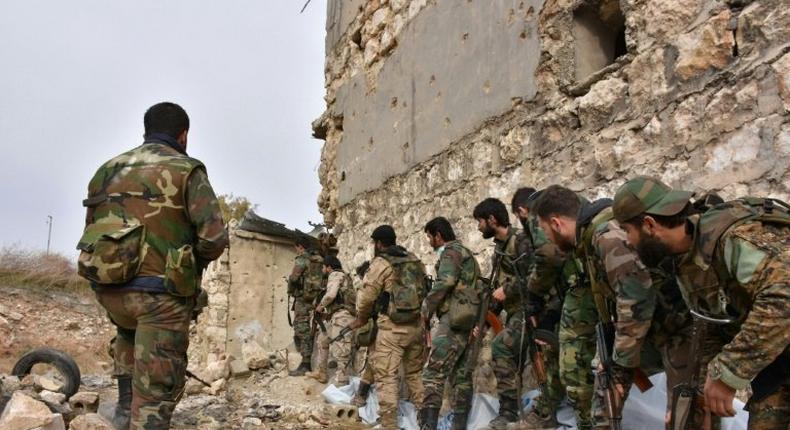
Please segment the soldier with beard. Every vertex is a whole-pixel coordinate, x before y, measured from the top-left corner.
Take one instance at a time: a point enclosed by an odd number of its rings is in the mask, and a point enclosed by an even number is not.
[[[667,256],[674,257],[677,267],[676,272],[685,300],[698,322],[704,322],[703,337],[696,342],[702,352],[699,357],[701,371],[697,381],[704,382],[704,404],[709,411],[720,417],[734,416],[733,400],[736,390],[745,389],[751,384],[753,393],[747,404],[750,430],[761,429],[787,430],[790,423],[790,261],[790,209],[786,203],[766,198],[744,198],[717,205],[701,214],[691,214],[690,193],[672,189],[655,178],[639,177],[626,182],[617,192],[614,203],[614,215],[626,231],[629,242],[634,245],[645,264],[656,267]]]
[[[505,327],[494,339],[491,346],[493,367],[497,380],[497,389],[500,405],[498,416],[488,424],[488,429],[505,429],[508,423],[517,421],[520,409],[520,397],[518,380],[523,370],[524,361],[527,356],[527,343],[521,341],[526,338],[523,332],[526,328],[523,306],[526,293],[523,289],[524,283],[517,280],[515,264],[520,264],[520,273],[526,273],[532,258],[532,249],[520,250],[523,245],[530,245],[528,241],[511,226],[506,206],[499,199],[487,198],[474,207],[473,215],[478,223],[478,229],[485,239],[494,239],[495,247],[492,264],[499,265],[498,278],[490,281],[497,287],[492,294],[494,301],[501,302],[507,315]]]
[[[565,263],[565,256],[553,242],[549,241],[539,224],[538,219],[531,210],[540,193],[533,188],[523,186],[514,193],[511,203],[511,210],[522,223],[524,235],[534,250],[534,261],[529,270],[526,282],[529,299],[539,302],[531,307],[542,311],[538,314],[538,328],[557,333],[562,308],[563,294],[565,289],[563,285],[562,270]],[[558,424],[556,418],[556,413],[565,394],[565,389],[559,377],[559,351],[555,348],[543,347],[547,380],[533,410],[525,418],[522,427],[529,429],[556,428]]]

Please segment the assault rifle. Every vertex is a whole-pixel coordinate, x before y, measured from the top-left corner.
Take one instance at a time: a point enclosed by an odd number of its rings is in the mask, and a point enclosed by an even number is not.
[[[613,363],[612,354],[612,349],[614,337],[614,325],[610,322],[600,322],[595,326],[597,348],[601,363],[601,369],[597,371],[597,377],[599,378],[600,386],[604,389],[605,399],[606,414],[610,424],[610,429],[615,430],[621,430],[622,410],[622,400],[616,388],[616,384],[612,375],[612,367]]]
[[[350,326],[346,326],[341,330],[337,336],[332,338],[329,340],[329,344],[331,344],[335,342],[340,340],[353,330]]]
[[[669,424],[668,429],[673,430],[691,430],[702,423],[704,418],[696,415],[705,409],[705,400],[700,388],[699,374],[702,366],[699,349],[700,343],[705,336],[706,326],[705,320],[694,317],[692,343],[690,353],[690,357],[693,361],[689,379],[673,387]]]
[[[317,331],[317,327],[320,328],[321,332],[325,334],[327,333],[326,327],[322,319],[323,314],[316,311],[314,311],[313,314],[311,328],[311,335],[315,335],[316,331]]]
[[[477,320],[473,329],[477,333],[477,337],[470,336],[469,354],[465,370],[468,375],[472,375],[476,366],[482,343],[488,314],[491,296],[494,289],[495,283],[499,273],[501,259],[501,255],[495,251],[495,255],[490,276],[486,285],[483,289],[480,306],[478,310]]]

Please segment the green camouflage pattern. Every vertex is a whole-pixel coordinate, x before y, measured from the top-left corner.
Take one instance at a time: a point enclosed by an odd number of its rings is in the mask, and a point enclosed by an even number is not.
[[[591,365],[596,349],[595,326],[599,320],[588,278],[584,274],[582,262],[578,258],[572,257],[567,259],[563,269],[563,274],[567,287],[559,327],[560,356],[559,361],[560,380],[565,387],[569,402],[574,410],[577,426],[581,430],[592,429],[591,409],[593,394],[594,380]]]
[[[507,239],[501,241],[494,239],[496,252],[503,254],[499,259],[496,254],[492,256],[492,265],[499,261],[500,267],[498,274],[498,279],[494,280],[496,287],[503,287],[505,294],[503,306],[509,317],[516,314],[522,310],[522,295],[526,294],[524,282],[519,280],[517,276],[517,270],[524,274],[528,273],[534,258],[534,251],[531,246],[531,242],[524,235],[513,228],[509,228]],[[526,256],[516,261],[516,259],[522,254]]]
[[[613,211],[615,219],[619,222],[625,222],[643,213],[664,216],[670,216],[680,213],[688,204],[694,193],[678,190],[674,190],[655,178],[640,176],[628,181],[618,189],[613,200]]]
[[[787,354],[790,341],[790,239],[790,218],[778,208],[767,214],[754,204],[755,200],[738,200],[719,205],[702,215],[690,218],[694,228],[693,248],[678,262],[678,282],[689,307],[697,312],[718,318],[731,317],[735,322],[723,327],[724,337],[723,346],[707,365],[710,375],[736,389],[746,388],[754,377],[781,354]]]
[[[542,349],[544,360],[544,364],[547,380],[543,387],[541,387],[541,394],[537,399],[535,406],[535,410],[542,416],[554,416],[559,408],[562,401],[566,395],[566,389],[560,377],[560,351],[556,348],[544,346]]]
[[[195,299],[170,295],[118,290],[103,290],[96,293],[98,302],[107,310],[109,317],[117,329],[113,354],[116,376],[133,375],[133,394],[131,410],[131,428],[145,430],[164,430],[169,428],[173,411],[184,392],[187,364],[188,332]]]
[[[313,303],[305,301],[302,297],[294,297],[294,316],[293,320],[294,342],[296,348],[301,355],[303,363],[310,363],[312,357],[314,342],[314,336],[311,329],[311,320],[314,310]]]
[[[219,257],[228,243],[228,235],[223,223],[217,199],[201,162],[180,153],[167,145],[156,143],[146,143],[104,163],[97,171],[89,183],[88,198],[94,202],[87,210],[85,234],[77,246],[85,255],[94,252],[97,236],[93,231],[93,224],[116,224],[120,235],[125,226],[144,225],[144,243],[139,251],[140,263],[136,276],[172,277],[165,284],[171,294],[182,296],[190,296],[195,294],[200,274],[209,262]],[[114,265],[133,253],[127,249],[118,251],[119,261],[104,261],[104,255],[93,258],[89,271],[112,270],[101,265]],[[192,256],[187,255],[186,245],[192,246]],[[85,262],[89,258],[83,254],[80,261]],[[175,262],[184,263],[179,267],[172,267]],[[166,266],[170,255],[171,267]],[[100,237],[105,237],[111,232],[105,232]],[[179,249],[178,255],[172,254]]]
[[[296,257],[293,269],[288,279],[289,283],[289,293],[294,297],[301,297],[306,301],[311,302],[320,296],[325,289],[324,286],[325,277],[323,273],[323,259],[320,253],[316,250],[307,250]]]
[[[422,303],[426,293],[426,285],[427,277],[423,263],[413,254],[406,252],[403,248],[382,252],[380,256],[388,262],[393,272],[392,283],[388,286],[389,300],[387,314],[393,322],[400,324],[413,322],[419,320]]]
[[[479,291],[477,284],[480,274],[479,266],[472,252],[459,241],[455,240],[446,243],[442,252],[435,266],[436,278],[422,305],[423,316],[428,317],[436,313],[440,317],[448,312],[452,300],[462,300],[460,292],[470,288]]]
[[[451,329],[448,320],[450,316],[446,315],[440,319],[433,334],[430,353],[427,364],[423,370],[422,375],[425,394],[422,407],[441,409],[446,382],[450,381],[451,390],[452,408],[456,415],[468,415],[471,407],[473,392],[472,376],[466,371],[467,361],[467,345],[469,337],[469,332],[461,332]]]
[[[503,417],[512,422],[517,420],[519,412],[517,408],[519,404],[518,382],[525,364],[529,361],[528,334],[523,332],[523,344],[522,341],[522,330],[527,328],[523,323],[523,312],[519,311],[513,315],[509,314],[507,324],[494,338],[491,344],[492,360],[492,368],[497,380],[497,391],[500,402],[499,416]]]
[[[759,402],[751,402],[748,407],[749,413],[748,430],[785,430],[790,428],[790,394],[790,382],[786,382],[774,393]]]
[[[78,245],[81,251],[78,261],[78,273],[83,277],[95,283],[104,285],[126,283],[135,277],[138,273],[147,248],[145,244],[145,226],[136,222],[130,223],[110,213],[109,216],[87,225]]]

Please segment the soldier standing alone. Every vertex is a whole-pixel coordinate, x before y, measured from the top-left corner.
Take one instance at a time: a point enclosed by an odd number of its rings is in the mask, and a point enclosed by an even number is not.
[[[117,429],[168,429],[173,411],[183,392],[187,363],[188,331],[203,270],[209,262],[219,257],[229,242],[217,199],[208,179],[204,165],[186,154],[189,119],[185,111],[176,104],[165,102],[150,107],[144,117],[145,139],[142,145],[110,160],[100,167],[90,182],[88,198],[82,203],[87,207],[86,226],[77,248],[82,251],[78,263],[80,274],[90,280],[97,297],[117,329],[114,347],[115,376],[118,380],[119,399],[111,421]]]

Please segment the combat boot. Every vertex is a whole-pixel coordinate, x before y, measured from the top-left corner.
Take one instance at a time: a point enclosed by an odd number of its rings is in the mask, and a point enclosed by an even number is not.
[[[556,429],[559,425],[554,415],[543,416],[534,410],[532,410],[524,419],[520,421],[507,426],[507,430],[551,430]]]
[[[305,376],[309,378],[315,379],[317,381],[322,384],[326,384],[328,382],[328,378],[327,373],[325,369],[319,369],[315,371],[309,371],[305,373]]]
[[[311,371],[311,367],[309,363],[303,362],[297,367],[297,368],[291,371],[289,371],[289,376],[294,376],[292,377],[300,376],[304,376],[306,372],[307,372]]]
[[[463,414],[454,414],[452,422],[452,430],[467,430],[468,416],[468,412]]]
[[[420,430],[435,430],[437,429],[439,414],[439,408],[424,408],[420,410],[419,418]]]
[[[364,382],[360,382],[359,387],[357,391],[351,401],[351,404],[358,407],[364,407],[367,403],[368,396],[371,388],[370,384]]]
[[[511,399],[502,399],[500,402],[500,406],[499,415],[481,430],[507,430],[508,424],[515,422],[517,419],[517,410],[516,401]]]
[[[117,378],[118,388],[118,400],[112,415],[111,417],[104,417],[109,419],[115,429],[120,430],[128,430],[130,427],[131,412],[132,392],[132,376],[122,376]]]

